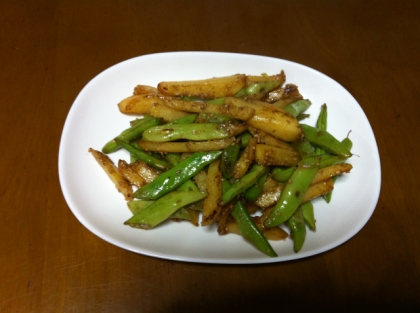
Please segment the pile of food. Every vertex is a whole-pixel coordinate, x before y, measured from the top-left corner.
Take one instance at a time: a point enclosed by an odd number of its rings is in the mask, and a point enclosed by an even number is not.
[[[278,256],[268,241],[293,238],[295,253],[302,249],[308,227],[312,232],[316,230],[314,209],[311,200],[322,196],[329,203],[336,177],[351,170],[353,166],[345,161],[352,156],[350,138],[337,139],[327,131],[327,106],[322,104],[316,124],[312,126],[302,123],[308,116],[305,112],[312,103],[303,97],[295,84],[285,84],[285,74],[282,70],[280,74],[255,76],[242,74],[194,81],[162,82],[156,87],[141,85],[135,86],[133,95],[122,100],[118,105],[120,113],[137,115],[129,127],[103,146],[102,151],[89,150],[123,195],[133,216],[124,223],[129,226],[149,230],[166,221],[187,221],[198,227],[207,227],[216,223],[219,236],[233,233],[241,235],[258,249],[270,257]],[[120,149],[127,150],[127,160],[119,160],[116,165],[107,155]]]

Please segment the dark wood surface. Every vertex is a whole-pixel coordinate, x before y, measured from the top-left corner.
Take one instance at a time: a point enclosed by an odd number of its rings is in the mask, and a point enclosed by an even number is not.
[[[420,307],[420,210],[419,189],[420,79],[420,6],[418,1],[225,1],[90,1],[2,0],[0,5],[0,126],[2,153],[0,168],[0,312],[268,312],[317,310],[322,311],[378,311],[412,312]],[[248,53],[282,58],[310,66],[337,80],[357,99],[369,119],[376,136],[381,158],[382,178],[381,194],[375,211],[366,226],[352,239],[335,249],[309,258],[282,263],[238,266],[193,264],[157,259],[132,253],[111,245],[91,233],[79,223],[68,207],[61,192],[58,176],[58,152],[62,128],[73,101],[85,84],[101,71],[121,61],[141,55],[167,51],[215,51]]]

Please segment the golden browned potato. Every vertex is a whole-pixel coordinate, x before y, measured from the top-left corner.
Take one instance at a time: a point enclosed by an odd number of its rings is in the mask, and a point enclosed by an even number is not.
[[[138,85],[134,88],[133,95],[135,95],[148,94],[153,93],[157,94],[158,92],[157,88],[155,87],[150,86],[146,85]]]
[[[274,137],[263,131],[255,128],[253,127],[248,127],[249,132],[255,137],[257,138],[258,143],[262,144],[266,144],[268,145],[277,147],[294,151],[296,150],[290,144],[283,141]]]
[[[303,97],[300,93],[297,86],[293,84],[288,84],[283,88],[279,88],[269,92],[267,99],[264,100],[268,102],[274,104],[277,106],[282,107],[297,101],[303,99]]]
[[[247,76],[243,74],[239,74],[235,75],[201,80],[166,82],[160,82],[158,85],[158,91],[163,94],[168,96],[185,97],[196,97],[204,99],[210,99],[235,95],[241,89],[246,86],[247,80]]]
[[[223,105],[219,105],[205,102],[195,101],[185,101],[178,99],[166,98],[165,104],[171,108],[182,111],[194,113],[210,113],[223,114],[239,120],[246,121],[250,119],[254,115],[255,111],[252,107],[246,107],[230,103]]]
[[[137,173],[133,170],[132,166],[125,161],[123,160],[119,160],[118,163],[118,170],[121,175],[130,182],[131,185],[136,187],[139,188],[147,184],[147,183],[144,178]]]
[[[257,144],[255,150],[255,159],[260,165],[269,166],[293,166],[297,165],[300,160],[300,156],[296,151],[263,144]]]
[[[247,172],[249,167],[251,164],[255,159],[255,149],[257,141],[256,138],[250,138],[247,145],[241,155],[239,159],[236,163],[234,167],[233,174],[232,174],[234,179],[239,179],[243,177]]]
[[[201,226],[206,226],[211,224],[217,219],[221,212],[221,207],[220,203],[222,192],[222,175],[221,160],[222,159],[218,158],[210,164],[208,169],[207,176],[207,180],[206,187],[208,196],[204,200],[202,212],[202,217]]]
[[[156,94],[141,94],[139,95],[133,95],[126,98],[121,101],[118,105],[120,112],[126,114],[145,114],[150,113],[150,109],[157,104],[163,104],[164,102],[160,96]]]
[[[337,176],[342,174],[344,173],[348,173],[352,170],[352,165],[347,163],[342,163],[344,164],[338,164],[323,168],[319,169],[314,178],[312,182],[312,184],[319,183],[317,182],[323,181],[331,177]]]
[[[189,113],[173,109],[161,103],[155,103],[150,109],[149,111],[150,115],[154,116],[155,117],[161,117],[166,122],[171,122],[178,119],[186,116],[190,114]]]
[[[110,158],[106,155],[99,151],[89,148],[89,152],[93,155],[95,159],[104,170],[108,176],[112,181],[115,185],[118,191],[123,194],[127,201],[132,200],[132,187],[128,180],[119,173],[118,169]]]
[[[224,100],[227,105],[234,105],[238,107],[246,107],[255,109],[255,114],[248,120],[245,122],[250,126],[262,130],[271,135],[286,142],[294,142],[302,136],[302,130],[297,119],[284,111],[279,109],[272,105],[261,105],[248,102],[242,99],[231,97],[229,97]]]
[[[134,172],[141,176],[146,182],[146,183],[150,183],[160,175],[160,172],[153,168],[143,161],[138,160],[136,161],[130,165]]]
[[[258,82],[279,82],[281,86],[285,82],[286,78],[286,76],[283,70],[278,74],[276,75],[271,75],[263,74],[259,76],[253,75],[248,75],[247,78],[247,85]]]

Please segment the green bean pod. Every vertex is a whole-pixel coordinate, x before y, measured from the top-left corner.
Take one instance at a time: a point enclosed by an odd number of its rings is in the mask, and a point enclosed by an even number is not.
[[[149,118],[137,119],[135,123],[129,128],[120,133],[117,137],[118,139],[127,143],[138,138],[142,135],[144,131],[151,127],[156,126],[161,124],[163,120],[160,118],[151,117]],[[108,154],[117,150],[122,146],[116,141],[116,137],[105,144],[102,150],[103,153]]]
[[[185,159],[169,170],[163,173],[152,182],[138,189],[133,193],[133,197],[136,198],[150,200],[155,200],[177,188],[194,176],[204,167],[219,157],[222,152],[220,151],[212,151],[208,152],[197,152]]]
[[[273,248],[263,234],[256,225],[251,216],[250,216],[242,202],[238,201],[235,206],[231,213],[237,223],[243,237],[250,242],[259,250],[265,254],[271,257],[276,257],[277,255]]]
[[[197,112],[192,114],[188,115],[175,120],[171,122],[164,124],[166,125],[183,124],[190,124],[194,123],[198,116]]]
[[[187,205],[203,199],[206,195],[206,193],[186,191],[173,191],[160,198],[150,205],[136,213],[134,216],[127,220],[124,224],[135,228],[150,229],[161,223],[167,219],[173,214],[181,208]]]
[[[240,155],[240,150],[241,148],[239,143],[232,145],[225,149],[221,155],[222,159],[222,170],[223,176],[227,179],[231,179],[234,169],[236,163]]]
[[[311,230],[315,231],[316,229],[316,222],[314,214],[314,209],[313,205],[311,201],[308,201],[300,205],[300,207],[302,211],[303,217],[305,221],[305,222]]]
[[[269,171],[269,167],[258,165],[260,164],[254,164],[245,176],[244,176],[236,182],[222,195],[221,200],[223,205],[228,203],[237,196],[249,188],[256,183],[259,178],[267,172]]]
[[[309,157],[316,156],[316,154],[311,143],[305,138],[301,138],[303,139],[297,141],[292,144],[293,148],[298,152],[302,160],[303,159]]]
[[[140,160],[146,163],[156,169],[162,171],[169,169],[171,167],[169,163],[164,160],[159,159],[147,153],[140,148],[136,143],[130,144],[123,141],[117,138],[116,139],[116,140],[120,146],[129,152],[135,159]]]
[[[313,144],[319,146],[324,149],[343,158],[348,158],[352,156],[352,153],[338,140],[332,135],[326,131],[304,124],[300,124],[301,127],[304,133],[306,138]]]
[[[327,108],[326,104],[324,104],[321,106],[321,110],[317,120],[316,127],[321,130],[326,131],[327,131]],[[319,146],[316,146],[315,148],[315,152],[318,156],[319,155],[325,154],[325,150]]]
[[[306,227],[301,207],[298,207],[294,213],[290,218],[288,221],[288,224],[291,230],[295,253],[299,252],[303,246],[306,236]]]
[[[295,170],[295,167],[290,167],[285,169],[283,168],[276,168],[274,169],[271,177],[277,181],[280,182],[286,182],[290,179],[292,175]],[[340,157],[332,155],[321,155],[323,156],[319,156],[320,164],[320,168],[322,168],[330,166],[338,163],[342,161]]]
[[[236,135],[239,128],[239,133],[245,130],[247,126],[239,127],[238,125],[228,124],[199,123],[197,124],[176,124],[168,126],[166,125],[162,125],[149,128],[143,134],[143,139],[156,142],[165,142],[178,140],[182,139],[196,141],[214,140],[228,138]]]
[[[250,98],[260,98],[262,97],[270,91],[280,86],[282,84],[279,82],[275,81],[272,81],[268,82],[259,82],[253,83],[246,87],[245,90],[245,95]]]
[[[311,102],[309,100],[303,99],[304,100],[299,100],[293,103],[287,105],[283,107],[283,108],[293,116],[296,117],[300,114],[306,110],[311,106]]]
[[[268,171],[262,175],[257,181],[256,183],[249,188],[244,192],[244,198],[249,202],[255,202],[261,193],[265,183],[268,177],[269,173],[269,171]]]
[[[265,227],[269,227],[277,226],[288,220],[294,213],[300,204],[305,192],[312,181],[320,165],[319,157],[312,157],[300,161],[296,169],[288,181],[285,185],[278,202],[264,222]]]
[[[352,141],[347,137],[343,140],[342,139],[342,144],[344,145],[350,150],[352,149],[352,145],[353,145]],[[329,203],[330,203],[332,196],[332,192],[334,191],[331,191],[323,196],[326,202]],[[338,177],[339,176],[335,176],[332,179],[334,184]]]

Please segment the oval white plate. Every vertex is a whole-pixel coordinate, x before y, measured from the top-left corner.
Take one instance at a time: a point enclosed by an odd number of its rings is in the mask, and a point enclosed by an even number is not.
[[[64,126],[59,153],[59,173],[62,190],[69,207],[82,224],[99,237],[115,245],[128,250],[150,256],[181,261],[209,263],[244,264],[278,262],[311,256],[333,248],[350,239],[365,225],[375,209],[379,196],[381,181],[380,160],[374,134],[364,112],[354,98],[339,84],[322,73],[302,65],[280,59],[252,55],[204,52],[177,52],[145,55],[122,62],[104,71],[89,82],[74,101]],[[201,79],[240,73],[258,75],[262,73],[277,74],[283,69],[286,74],[288,83],[298,84],[301,94],[312,101],[311,118],[304,122],[313,126],[323,103],[328,104],[328,130],[339,139],[345,138],[350,130],[354,155],[350,161],[354,167],[351,173],[339,178],[330,205],[321,199],[314,201],[317,224],[317,232],[309,231],[303,249],[296,255],[291,239],[271,243],[278,254],[276,258],[266,257],[238,235],[219,236],[214,227],[195,227],[188,223],[167,223],[150,231],[134,229],[122,224],[131,216],[124,199],[88,151],[89,147],[100,150],[105,143],[129,126],[128,122],[135,118],[118,113],[117,102],[132,94],[133,88],[138,84],[156,85],[161,81]],[[128,159],[128,154],[119,151],[109,156],[116,162],[119,158]]]

